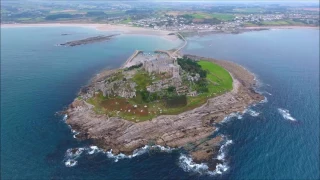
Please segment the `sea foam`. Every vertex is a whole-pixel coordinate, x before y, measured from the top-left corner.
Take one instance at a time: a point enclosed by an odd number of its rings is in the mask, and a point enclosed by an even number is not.
[[[208,164],[202,163],[198,164],[194,162],[190,156],[183,154],[181,154],[179,158],[179,165],[184,171],[189,172],[196,172],[202,174],[213,174],[213,171],[209,171],[208,169],[210,168],[206,165]]]
[[[193,172],[201,174],[216,175],[220,175],[227,171],[229,168],[229,167],[225,158],[226,156],[227,151],[227,147],[231,144],[232,144],[232,140],[230,140],[226,139],[224,144],[220,147],[217,157],[214,159],[216,159],[222,162],[217,164],[215,169],[214,171],[210,171],[208,165],[205,163],[195,163],[190,156],[183,154],[180,155],[179,160],[179,165],[184,171],[189,172]]]
[[[260,100],[261,105],[263,103],[267,103],[268,101],[267,97],[263,97],[265,98],[261,101]]]
[[[78,163],[77,159],[83,154],[90,155],[92,155],[98,153],[102,153],[106,155],[109,158],[114,160],[114,162],[118,162],[121,159],[133,158],[141,155],[147,152],[151,149],[156,149],[160,151],[161,152],[166,152],[170,153],[175,148],[166,147],[158,145],[150,146],[146,145],[143,147],[135,150],[132,155],[126,155],[122,153],[115,155],[112,153],[112,149],[109,151],[104,151],[96,146],[92,146],[79,148],[71,148],[66,151],[64,160],[66,168],[67,167],[72,167],[77,165]]]
[[[241,113],[237,112],[236,113],[232,113],[225,117],[220,123],[225,123],[230,122],[233,118],[237,117],[238,119],[242,119],[242,117]]]
[[[227,116],[220,122],[221,124],[230,122],[232,120],[235,118],[240,119],[242,119],[244,114],[248,113],[250,115],[254,117],[256,117],[260,115],[260,113],[252,109],[248,108],[246,109],[242,112],[240,112],[232,113]]]
[[[289,110],[281,108],[278,108],[278,112],[281,114],[284,119],[292,121],[298,121],[293,117],[292,116],[289,112]]]
[[[68,115],[66,113],[63,118],[63,121],[66,121],[68,117]]]
[[[260,115],[260,113],[255,111],[251,109],[248,109],[247,111],[251,116],[256,117]]]

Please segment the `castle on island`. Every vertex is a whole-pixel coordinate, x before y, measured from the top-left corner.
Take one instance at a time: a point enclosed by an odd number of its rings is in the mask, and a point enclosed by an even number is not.
[[[171,78],[178,78],[180,77],[179,73],[180,71],[180,67],[177,62],[176,59],[172,58],[166,58],[158,54],[157,56],[154,60],[148,61],[144,61],[143,63],[143,67],[149,74],[153,73],[162,74],[160,73],[165,73],[171,76],[173,77]]]

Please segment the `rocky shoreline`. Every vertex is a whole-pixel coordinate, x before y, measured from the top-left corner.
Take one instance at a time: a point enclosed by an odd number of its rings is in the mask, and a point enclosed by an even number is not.
[[[200,59],[214,62],[228,70],[233,78],[233,90],[222,95],[210,99],[202,106],[186,112],[176,115],[161,115],[151,120],[137,123],[129,121],[116,117],[108,117],[105,115],[96,114],[93,110],[93,106],[80,99],[75,99],[66,111],[68,117],[66,121],[71,127],[79,133],[76,137],[80,139],[91,139],[95,145],[107,151],[112,149],[112,153],[116,155],[120,153],[132,155],[133,151],[146,145],[158,145],[175,148],[183,148],[189,152],[195,163],[207,163],[210,170],[214,170],[221,161],[213,158],[217,156],[219,149],[224,138],[221,136],[211,137],[216,128],[215,124],[219,123],[227,116],[232,113],[238,112],[242,112],[250,105],[261,101],[265,98],[254,91],[255,81],[254,75],[242,67],[232,62],[190,55],[185,56],[195,60]],[[92,83],[96,83],[98,79],[102,79],[114,72],[113,70],[102,72],[92,80]]]

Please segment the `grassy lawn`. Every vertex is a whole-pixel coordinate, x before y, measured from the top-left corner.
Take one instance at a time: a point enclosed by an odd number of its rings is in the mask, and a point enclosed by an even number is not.
[[[201,69],[207,70],[208,73],[207,76],[208,81],[212,83],[213,84],[209,86],[209,93],[219,93],[231,90],[232,88],[232,78],[228,71],[216,64],[208,61],[199,61],[198,64],[203,68]]]

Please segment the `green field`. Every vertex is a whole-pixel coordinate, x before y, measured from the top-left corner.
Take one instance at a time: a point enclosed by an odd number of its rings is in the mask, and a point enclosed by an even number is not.
[[[209,16],[206,14],[200,13],[196,13],[191,15],[193,18],[200,19],[208,18]]]
[[[299,22],[291,20],[278,20],[274,21],[264,21],[260,23],[251,23],[247,22],[243,25],[246,26],[296,26],[303,25],[301,26],[306,25],[302,22]]]
[[[218,13],[214,13],[216,14],[212,14],[211,17],[214,18],[218,19],[222,21],[229,21],[234,19],[236,17],[234,15],[230,14]]]
[[[231,14],[219,13],[210,14],[208,13],[195,13],[191,14],[187,14],[190,15],[192,18],[197,19],[210,19],[215,18],[222,21],[229,21],[234,19],[235,17],[235,16]]]

